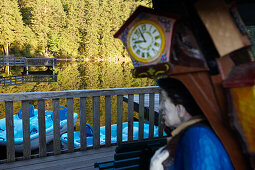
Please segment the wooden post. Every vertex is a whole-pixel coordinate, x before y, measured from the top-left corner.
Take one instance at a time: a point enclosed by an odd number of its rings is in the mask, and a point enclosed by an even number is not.
[[[129,94],[128,97],[128,141],[133,141],[133,123],[134,107],[134,96],[133,94]]]
[[[149,138],[152,139],[154,135],[154,118],[155,116],[154,105],[155,101],[154,103],[155,96],[154,98],[154,93],[150,93],[149,96]]]
[[[59,103],[59,99],[53,99],[53,134],[54,132],[53,145],[54,155],[60,154],[61,153],[60,148],[61,150],[60,141],[60,120]]]
[[[46,156],[47,154],[46,155],[47,150],[46,145],[46,139],[45,122],[45,101],[43,100],[38,100],[38,115],[39,131],[39,156],[42,157]]]
[[[26,75],[28,75],[28,71],[29,67],[28,69],[28,63],[27,59],[25,59],[25,63],[26,71]]]
[[[74,126],[73,111],[73,98],[67,98],[67,124],[68,140],[68,152],[73,152],[74,150]]]
[[[105,142],[106,146],[110,146],[111,142],[111,96],[105,96]]]
[[[122,141],[122,128],[123,112],[123,95],[118,95],[117,98],[117,142],[119,145]]]
[[[31,146],[30,139],[30,120],[29,105],[29,101],[22,101],[22,115],[23,131],[23,155],[25,159],[30,159],[31,151],[30,146],[31,148],[30,144]]]
[[[162,118],[162,114],[160,110],[159,111],[159,117],[158,121],[159,119],[158,124],[159,130],[158,134],[159,132],[159,137],[162,137],[163,135],[163,126],[161,122]],[[159,97],[159,106],[161,101],[162,100],[162,96],[160,92]]]
[[[140,94],[139,97],[139,141],[144,140],[144,94]]]
[[[100,96],[94,96],[93,99],[93,148],[96,149],[100,147]]]
[[[80,138],[81,150],[86,150],[87,146],[86,133],[86,97],[81,97],[80,100]]]
[[[14,136],[14,129],[13,112],[13,101],[9,101],[5,102],[5,107],[6,123],[6,134],[7,144],[6,146],[7,150],[7,162],[11,162],[15,161],[15,153]]]

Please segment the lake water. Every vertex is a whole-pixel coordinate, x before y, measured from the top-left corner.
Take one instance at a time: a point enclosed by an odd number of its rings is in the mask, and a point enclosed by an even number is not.
[[[57,91],[70,90],[93,89],[122,88],[131,87],[155,86],[155,83],[153,80],[145,78],[141,79],[142,78],[137,79],[132,77],[131,70],[133,67],[131,62],[127,61],[73,61],[71,62],[59,62],[56,69],[56,73],[58,77],[58,81],[53,83],[29,83],[21,85],[11,86],[7,87],[3,87],[0,91],[2,93],[34,92],[45,91]],[[87,102],[87,119],[88,123],[92,124],[92,99],[88,97]],[[112,123],[116,123],[116,96],[112,96]],[[104,125],[104,99],[105,98],[101,97],[100,108],[101,115],[100,119],[101,125]],[[79,99],[74,98],[74,112],[79,113]],[[18,112],[21,107],[21,102],[14,102],[14,114],[18,113]],[[0,102],[0,118],[4,118],[4,102]],[[17,75],[22,71],[22,68],[11,68],[11,73]],[[46,100],[46,110],[52,110],[52,100]],[[66,102],[65,98],[60,100],[60,105],[66,106]],[[124,103],[123,113],[125,114],[127,111],[127,105]],[[37,109],[37,101],[30,101],[30,104],[33,104]],[[123,121],[127,120],[127,116],[124,115]],[[79,119],[78,117],[77,128],[79,130]]]

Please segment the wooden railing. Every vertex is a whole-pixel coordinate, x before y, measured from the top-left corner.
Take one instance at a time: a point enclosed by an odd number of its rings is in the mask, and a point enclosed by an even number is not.
[[[0,56],[0,66],[20,66],[24,67],[33,66],[47,66],[54,67],[54,69],[57,65],[57,59],[55,58],[29,58],[23,57],[5,56]]]
[[[15,85],[24,84],[30,82],[57,82],[57,75],[22,75],[20,76],[16,76],[4,77],[0,77],[0,86],[11,86]]]
[[[74,99],[79,99],[80,105],[80,141],[81,145],[78,150],[87,150],[86,139],[86,119],[87,109],[86,101],[88,97],[92,97],[93,105],[93,148],[95,149],[100,147],[100,96],[104,96],[105,100],[105,146],[112,146],[111,139],[111,104],[112,96],[117,96],[117,142],[118,144],[122,142],[123,100],[123,95],[128,95],[128,142],[133,141],[133,127],[134,105],[134,95],[139,93],[139,141],[143,140],[144,130],[144,94],[149,94],[149,139],[154,138],[153,134],[154,130],[154,97],[155,93],[159,93],[159,87],[153,87],[120,88],[110,89],[79,90],[65,91],[32,92],[20,93],[8,93],[0,94],[0,101],[5,103],[6,126],[7,148],[7,159],[3,162],[12,162],[16,160],[15,155],[14,137],[13,104],[16,101],[21,101],[22,105],[23,137],[23,157],[18,159],[30,159],[36,155],[31,155],[30,144],[30,130],[29,107],[29,103],[32,101],[37,101],[38,111],[39,137],[39,153],[36,157],[43,157],[48,155],[51,153],[47,153],[46,146],[45,119],[45,101],[52,98],[53,114],[53,131],[54,135],[53,144],[53,156],[62,153],[60,139],[60,117],[59,110],[60,100],[66,99],[67,113],[67,120],[68,146],[68,150],[64,152],[73,152],[77,150],[74,147],[74,125],[73,121]],[[159,137],[163,136],[163,128],[159,122]],[[160,116],[157,121],[161,121]]]
[[[0,64],[1,68],[3,66],[25,66],[26,64],[26,58],[24,57],[20,57],[4,56],[0,56]]]

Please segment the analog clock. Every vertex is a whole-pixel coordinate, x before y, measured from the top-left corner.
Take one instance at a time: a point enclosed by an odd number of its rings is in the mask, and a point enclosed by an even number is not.
[[[128,34],[128,50],[132,57],[136,60],[140,62],[146,63],[151,62],[157,59],[163,51],[165,46],[165,36],[163,31],[161,27],[156,22],[149,20],[141,20],[134,24],[133,26]]]

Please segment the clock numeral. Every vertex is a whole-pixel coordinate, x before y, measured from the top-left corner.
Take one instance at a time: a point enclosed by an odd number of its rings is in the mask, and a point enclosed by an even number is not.
[[[158,47],[160,46],[160,44],[156,42],[153,44]]]
[[[138,30],[136,30],[134,34],[138,37],[140,36],[140,34]]]
[[[135,45],[133,45],[133,49],[136,49],[138,47]]]
[[[159,39],[160,37],[160,35],[157,35],[155,38],[155,40]]]
[[[135,52],[139,55],[140,54],[140,50],[138,50]]]
[[[142,57],[145,58],[145,54],[143,53],[142,52]]]
[[[150,58],[151,56],[149,52],[147,54],[147,58]]]
[[[151,32],[152,26],[150,26],[149,31],[150,32]]]
[[[141,27],[143,31],[146,31],[146,25],[142,25]]]
[[[155,30],[157,29],[153,30],[153,34],[158,30]]]
[[[158,51],[156,49],[152,48],[152,50],[156,55]]]

